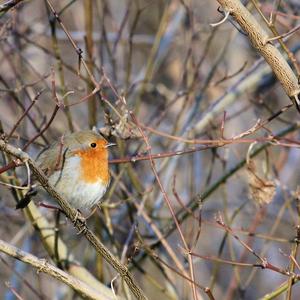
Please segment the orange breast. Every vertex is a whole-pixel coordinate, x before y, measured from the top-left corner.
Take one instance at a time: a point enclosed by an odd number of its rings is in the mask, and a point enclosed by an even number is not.
[[[107,149],[90,149],[77,151],[74,153],[81,158],[80,167],[81,165],[81,178],[88,183],[95,183],[101,179],[104,184],[108,184],[110,178],[108,167],[108,153]]]

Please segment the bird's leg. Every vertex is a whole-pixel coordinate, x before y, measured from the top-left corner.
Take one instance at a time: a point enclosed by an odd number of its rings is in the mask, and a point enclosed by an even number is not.
[[[81,213],[80,210],[77,210],[74,218],[73,222],[76,226],[77,221],[80,221],[81,223],[85,223],[86,221],[84,217]]]
[[[82,227],[77,234],[79,235],[79,234],[83,233],[87,230],[86,225],[87,227],[86,219],[81,213],[78,209],[75,216],[75,217],[73,221],[73,222],[76,227],[76,223],[79,221],[80,222]]]

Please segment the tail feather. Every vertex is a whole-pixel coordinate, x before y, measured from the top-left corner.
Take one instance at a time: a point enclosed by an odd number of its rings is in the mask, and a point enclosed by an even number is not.
[[[28,205],[32,199],[32,197],[36,195],[37,191],[36,191],[32,189],[33,190],[29,190],[26,194],[25,197],[20,200],[16,205],[16,209],[22,209],[28,206]]]

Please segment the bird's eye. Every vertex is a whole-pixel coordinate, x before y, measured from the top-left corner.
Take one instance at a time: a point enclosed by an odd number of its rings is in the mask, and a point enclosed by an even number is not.
[[[92,143],[89,145],[93,148],[96,148],[97,144],[96,143]]]

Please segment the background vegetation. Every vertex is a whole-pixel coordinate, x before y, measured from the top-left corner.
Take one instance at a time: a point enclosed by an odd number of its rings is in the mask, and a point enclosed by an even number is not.
[[[16,167],[17,161],[5,151],[1,152],[0,227],[0,250],[10,255],[0,254],[0,293],[4,299],[77,299],[87,295],[94,299],[114,299],[114,294],[123,299],[132,299],[135,283],[149,299],[299,299],[298,245],[300,232],[299,213],[299,114],[266,62],[249,42],[249,36],[217,1],[174,0],[170,1],[116,0],[13,1],[0,1],[0,115],[2,139],[34,157],[42,148],[69,132],[95,127],[112,142],[118,143],[111,153],[112,182],[103,202],[87,221],[88,227],[133,276],[135,281],[132,286],[125,283],[120,267],[112,267],[113,261],[100,255],[98,248],[91,244],[86,232],[79,234],[70,220],[51,210],[38,207],[39,197],[24,211],[15,210],[16,203],[25,191],[7,185],[20,186],[27,176],[26,165]],[[299,33],[300,5],[297,0],[242,1],[270,37],[276,37],[272,42],[290,63],[295,75],[299,78]],[[13,252],[13,245],[27,253]],[[55,272],[50,276],[44,274],[56,266]],[[29,261],[29,254],[41,260]],[[25,264],[11,257],[27,260]],[[71,285],[73,278],[81,279]]]

